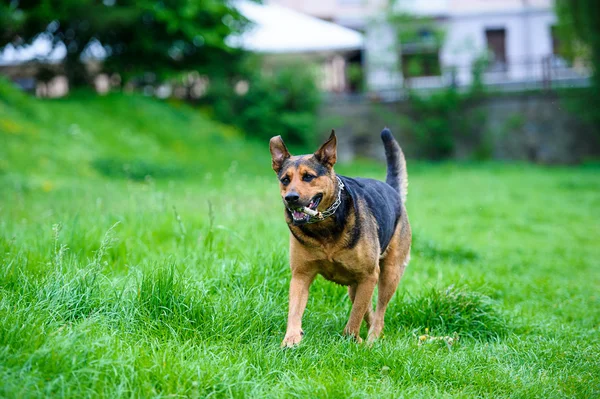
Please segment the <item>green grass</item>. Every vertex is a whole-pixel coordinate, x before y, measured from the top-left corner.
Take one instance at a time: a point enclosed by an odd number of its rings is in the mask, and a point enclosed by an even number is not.
[[[279,349],[285,330],[289,268],[287,263],[288,237],[266,143],[247,143],[235,130],[215,123],[188,107],[131,95],[96,97],[81,92],[63,100],[41,101],[24,96],[2,83],[0,91],[0,397],[427,397],[598,397],[600,393],[600,184],[598,167],[551,168],[520,164],[428,164],[409,161],[410,186],[408,208],[415,236],[412,259],[387,313],[384,338],[367,348],[340,336],[350,310],[345,288],[319,279],[313,285],[303,324],[307,335],[298,349]],[[341,173],[383,178],[383,164],[363,162],[338,167]],[[426,330],[432,336],[458,335],[461,339],[452,346],[418,342]]]

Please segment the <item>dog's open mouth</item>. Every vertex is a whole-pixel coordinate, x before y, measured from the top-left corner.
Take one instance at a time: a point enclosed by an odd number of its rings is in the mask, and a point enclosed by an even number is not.
[[[307,214],[306,208],[312,211],[317,212],[317,208],[320,203],[322,199],[322,194],[319,194],[312,198],[309,204],[305,207],[301,207],[294,209],[290,209],[293,220],[295,224],[300,224],[307,221],[312,217],[308,212]]]

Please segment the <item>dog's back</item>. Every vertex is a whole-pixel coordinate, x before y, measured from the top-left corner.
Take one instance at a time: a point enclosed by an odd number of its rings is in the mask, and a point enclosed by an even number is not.
[[[378,227],[378,237],[382,254],[387,247],[401,218],[402,213],[406,211],[403,205],[406,200],[407,188],[407,180],[406,165],[404,155],[400,147],[392,135],[389,129],[385,128],[381,134],[385,150],[387,163],[387,174],[385,183],[378,180],[365,178],[352,178],[340,176],[348,192],[355,201],[359,198],[364,199],[369,211],[375,219]]]
[[[383,253],[387,247],[394,233],[397,223],[400,219],[402,209],[400,197],[396,191],[388,184],[375,179],[361,178],[351,178],[344,176],[339,176],[345,186],[345,189],[352,198],[354,203],[364,200],[367,210],[375,219],[380,247],[380,253]]]

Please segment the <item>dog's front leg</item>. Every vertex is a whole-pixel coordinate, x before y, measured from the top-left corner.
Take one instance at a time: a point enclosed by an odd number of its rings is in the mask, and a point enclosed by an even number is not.
[[[283,347],[291,347],[298,344],[301,341],[303,333],[302,328],[302,317],[306,307],[309,292],[309,288],[315,276],[310,274],[293,272],[290,284],[289,297],[289,309],[286,335],[281,345]]]
[[[363,342],[359,335],[362,322],[365,315],[372,305],[372,298],[375,286],[377,282],[377,276],[370,276],[359,282],[356,287],[355,296],[352,307],[349,320],[344,330],[344,335],[352,336],[359,342]]]

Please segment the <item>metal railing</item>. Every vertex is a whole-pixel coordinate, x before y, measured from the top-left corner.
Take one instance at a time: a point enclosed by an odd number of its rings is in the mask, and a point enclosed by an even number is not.
[[[437,91],[445,88],[454,87],[460,91],[467,91],[475,84],[481,84],[487,91],[515,92],[537,90],[549,90],[559,88],[573,88],[588,87],[591,82],[591,70],[583,65],[571,65],[559,57],[551,55],[537,60],[521,60],[503,63],[501,68],[497,65],[483,67],[479,74],[475,71],[474,65],[446,65],[441,68],[442,73],[438,76],[403,77],[399,71],[389,71],[382,74],[380,70],[375,82],[368,82],[369,92],[361,93],[327,93],[325,97],[331,100],[362,101],[366,100],[395,101],[406,98],[410,92],[424,93]]]

